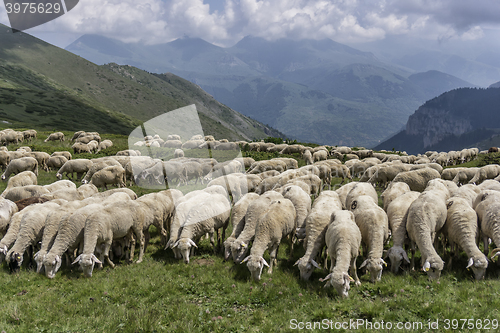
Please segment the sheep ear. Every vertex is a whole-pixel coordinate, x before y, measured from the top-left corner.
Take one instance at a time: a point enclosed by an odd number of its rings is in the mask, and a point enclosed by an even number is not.
[[[468,262],[468,266],[467,264],[466,269],[469,269],[474,263],[474,261],[472,257],[471,257]]]
[[[359,268],[361,269],[367,265],[368,263],[368,259],[366,259]]]
[[[380,259],[381,263],[386,267],[387,267],[387,263],[381,258]]]
[[[177,247],[179,243],[179,240],[178,240],[172,245],[172,249]]]
[[[311,259],[311,263],[314,267],[319,269],[320,267],[315,261]]]
[[[165,249],[169,248],[172,242],[170,241],[172,240],[168,240],[166,244],[164,249]]]
[[[93,254],[92,253],[92,258],[95,263],[102,264],[102,262]]]
[[[410,261],[406,252],[407,251],[404,251],[402,252],[403,258],[409,265]]]
[[[325,278],[320,278],[319,281],[322,282],[326,281],[327,280],[331,277],[332,273],[328,274]]]
[[[188,242],[190,245],[196,247],[194,248],[198,248],[194,241],[191,239],[189,239]]]
[[[247,244],[243,242],[241,244],[242,249],[243,248],[247,247]]]
[[[262,264],[268,267],[269,267],[269,265],[262,256],[261,259]]]
[[[422,270],[426,272],[428,272],[430,269],[430,265],[429,261],[426,261],[423,266]]]
[[[55,259],[56,263],[56,270],[59,270],[60,266],[61,268],[61,263],[62,263],[61,259],[59,255],[56,255]]]
[[[74,261],[72,264],[73,265],[80,261],[81,257],[81,253]]]
[[[302,259],[298,259],[293,266],[297,266],[301,260]]]
[[[241,263],[241,264],[244,263],[249,260],[250,256],[248,256],[242,260]]]
[[[36,261],[38,256],[40,252],[40,251],[39,251],[35,253],[34,258]]]

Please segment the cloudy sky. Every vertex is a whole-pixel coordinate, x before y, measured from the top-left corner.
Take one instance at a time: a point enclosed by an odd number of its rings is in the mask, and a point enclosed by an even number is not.
[[[500,1],[495,0],[295,0],[102,0],[80,0],[79,4],[67,14],[53,21],[25,31],[63,48],[83,34],[99,34],[125,41],[140,41],[150,44],[167,42],[184,35],[201,38],[221,46],[231,46],[246,35],[260,36],[267,39],[288,38],[296,39],[305,38],[323,39],[328,38],[354,46],[397,38],[407,41],[416,40],[425,41],[432,45],[462,45],[466,49],[472,47],[489,47],[497,50],[500,46]],[[10,25],[4,6],[0,4],[0,23]]]

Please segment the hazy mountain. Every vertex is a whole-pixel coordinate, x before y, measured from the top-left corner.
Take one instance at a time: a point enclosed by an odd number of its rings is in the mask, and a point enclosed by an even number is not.
[[[161,78],[130,66],[119,66],[115,64],[99,66],[69,52],[51,45],[24,33],[12,33],[8,27],[0,24],[0,120],[9,122],[9,126],[43,128],[65,130],[91,130],[127,134],[140,123],[172,110],[195,103],[205,132],[220,138],[237,139],[244,138],[248,139],[261,138],[270,135],[279,136],[279,133],[223,105],[192,83],[174,75]],[[100,54],[126,53],[119,43],[113,45],[101,39],[99,45]]]
[[[168,43],[158,45],[128,44],[112,41],[103,46],[102,36],[84,36],[66,48],[85,58],[101,64],[113,61],[122,64],[130,64],[152,72],[171,72],[197,84],[219,101],[244,114],[281,131],[291,138],[328,144],[373,145],[400,129],[414,110],[425,101],[450,89],[473,85],[446,74],[435,71],[414,76],[409,72],[378,60],[372,53],[360,51],[329,39],[292,41],[287,39],[268,41],[262,38],[247,36],[231,48],[222,48],[197,38],[184,37]],[[111,52],[105,48],[111,45],[127,51]]]
[[[495,88],[481,89],[462,88],[447,92],[423,104],[415,113],[410,116],[405,129],[396,135],[379,145],[374,149],[388,149],[405,150],[409,153],[420,153],[429,150],[447,151],[461,149],[465,147],[475,146],[479,142],[487,139],[500,132],[500,114],[497,109],[500,104],[500,89]]]
[[[500,88],[500,81],[495,83],[494,83],[489,86],[489,88]]]

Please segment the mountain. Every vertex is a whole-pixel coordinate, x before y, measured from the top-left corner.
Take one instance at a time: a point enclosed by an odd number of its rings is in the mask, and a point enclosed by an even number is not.
[[[405,150],[409,153],[421,153],[428,150],[446,151],[457,150],[467,147],[475,146],[478,142],[486,140],[500,133],[500,114],[497,109],[500,104],[500,89],[496,88],[480,89],[462,88],[450,91],[428,101],[418,108],[416,112],[410,116],[405,129],[386,141],[375,147],[375,149],[388,149]]]
[[[473,85],[450,75],[436,71],[414,74],[378,60],[372,53],[360,51],[329,39],[296,41],[285,39],[270,41],[257,37],[247,36],[232,47],[224,48],[213,45],[199,38],[183,37],[168,43],[153,45],[134,43],[127,44],[110,39],[107,44],[101,36],[85,35],[70,45],[66,49],[91,61],[101,64],[112,62],[132,65],[151,72],[160,73],[170,72],[198,85],[217,100],[250,117],[275,128],[292,138],[325,144],[375,145],[404,126],[408,116],[422,103],[446,91],[460,87],[473,87]],[[116,50],[107,49],[116,46]]]
[[[494,83],[489,86],[489,88],[500,88],[500,81],[495,83]]]
[[[91,130],[127,134],[139,124],[166,112],[192,104],[196,105],[202,125],[207,134],[212,134],[219,138],[238,139],[251,139],[282,135],[282,134],[239,113],[216,101],[199,87],[192,83],[174,75],[161,78],[142,70],[129,66],[121,66],[114,64],[99,66],[69,52],[51,45],[24,33],[12,33],[8,27],[0,24],[0,119],[9,123],[11,127],[32,127],[44,129],[75,130]],[[102,39],[94,39],[99,41],[99,49],[103,54],[126,53],[119,43],[111,44]]]

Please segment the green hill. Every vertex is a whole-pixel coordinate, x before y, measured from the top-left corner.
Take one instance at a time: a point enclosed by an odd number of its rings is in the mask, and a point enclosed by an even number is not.
[[[207,134],[214,134],[217,138],[240,139],[251,139],[283,135],[276,131],[236,112],[216,101],[209,95],[194,84],[173,75],[163,78],[129,66],[108,65],[99,66],[69,52],[51,45],[24,33],[12,33],[8,27],[0,25],[0,116],[4,127],[30,127],[44,129],[75,130],[95,130],[101,132],[127,134],[140,123],[172,110],[195,103],[204,129]]]

